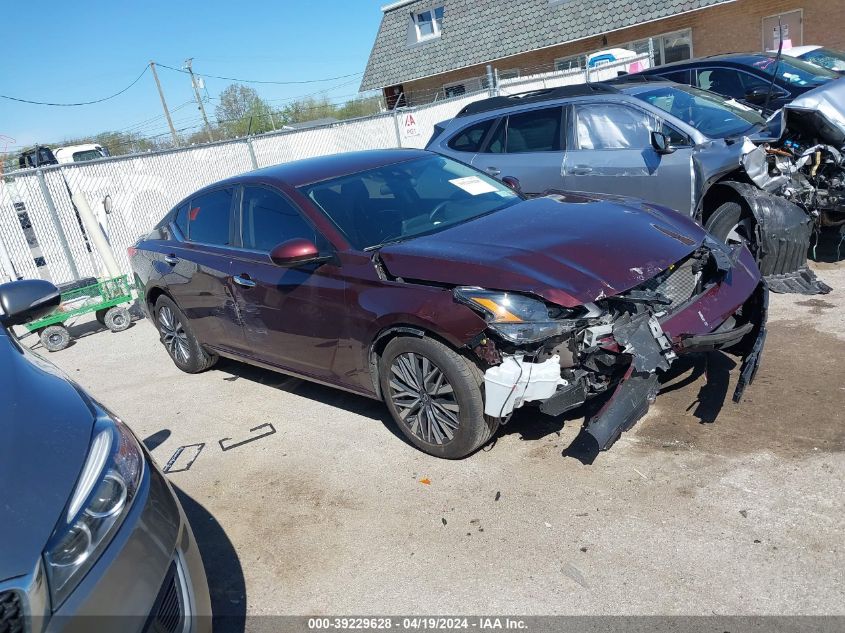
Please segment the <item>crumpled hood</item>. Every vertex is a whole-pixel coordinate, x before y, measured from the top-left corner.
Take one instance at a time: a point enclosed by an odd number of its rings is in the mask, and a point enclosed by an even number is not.
[[[411,280],[419,280],[458,286],[479,286],[492,289],[533,293],[559,305],[576,306],[625,291],[647,280],[694,251],[702,242],[706,233],[690,219],[678,213],[639,201],[614,196],[566,193],[558,196],[533,199],[440,232],[382,248],[380,252],[383,264],[391,275]]]
[[[0,581],[32,572],[71,495],[87,454],[94,423],[94,414],[86,397],[54,367],[28,351],[22,351],[0,330],[0,440],[0,543]]]
[[[828,82],[797,97],[783,109],[783,130],[808,131],[814,132],[820,141],[838,147],[845,145],[845,79],[840,78]]]

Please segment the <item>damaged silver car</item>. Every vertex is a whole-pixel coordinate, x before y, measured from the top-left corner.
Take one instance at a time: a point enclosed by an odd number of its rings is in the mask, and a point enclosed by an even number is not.
[[[806,267],[806,255],[814,231],[832,227],[840,231],[845,223],[845,115],[845,83],[837,80],[807,93],[768,120],[752,107],[691,86],[643,79],[571,86],[483,100],[466,106],[454,119],[438,125],[427,148],[480,168],[531,195],[557,190],[619,194],[647,200],[686,213],[726,243],[747,242],[773,292],[825,293],[831,290]]]

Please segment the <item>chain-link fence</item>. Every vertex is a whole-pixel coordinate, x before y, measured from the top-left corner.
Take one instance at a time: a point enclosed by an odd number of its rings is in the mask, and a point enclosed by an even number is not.
[[[0,280],[41,277],[58,284],[104,274],[103,264],[87,233],[70,196],[83,194],[109,240],[120,268],[127,273],[131,272],[126,250],[139,236],[148,231],[177,202],[200,187],[253,169],[310,157],[357,150],[399,147],[423,148],[433,133],[435,124],[452,117],[467,104],[495,93],[510,94],[616,76],[616,64],[599,69],[552,73],[502,80],[497,88],[470,93],[428,104],[306,129],[277,132],[184,148],[110,158],[90,162],[65,164],[12,172],[0,178]],[[634,60],[626,59],[618,65],[627,67]]]

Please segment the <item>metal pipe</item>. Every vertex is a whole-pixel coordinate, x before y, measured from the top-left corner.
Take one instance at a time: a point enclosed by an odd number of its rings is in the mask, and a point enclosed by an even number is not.
[[[112,249],[107,240],[99,223],[93,213],[84,195],[79,191],[72,194],[72,200],[85,227],[87,233],[94,246],[97,250],[106,269],[106,272],[109,277],[117,277],[123,274],[116,260]]]

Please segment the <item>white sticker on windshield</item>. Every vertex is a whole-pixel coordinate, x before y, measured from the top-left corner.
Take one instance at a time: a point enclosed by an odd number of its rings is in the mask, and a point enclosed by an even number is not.
[[[450,180],[449,182],[470,194],[475,196],[487,193],[496,192],[497,188],[491,184],[486,182],[475,176],[470,176]]]

